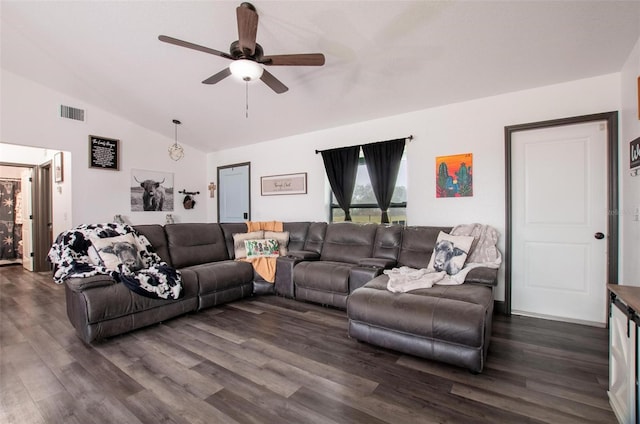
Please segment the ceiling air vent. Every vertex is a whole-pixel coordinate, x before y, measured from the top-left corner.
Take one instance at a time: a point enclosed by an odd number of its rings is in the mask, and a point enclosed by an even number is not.
[[[66,118],[80,121],[84,121],[84,117],[85,111],[82,109],[71,107],[72,106],[60,105],[60,115],[62,118]]]

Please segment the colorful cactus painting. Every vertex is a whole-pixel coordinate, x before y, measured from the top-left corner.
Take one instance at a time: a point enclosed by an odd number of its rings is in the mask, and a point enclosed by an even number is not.
[[[473,195],[472,158],[472,153],[436,157],[436,198],[449,197],[469,197]]]

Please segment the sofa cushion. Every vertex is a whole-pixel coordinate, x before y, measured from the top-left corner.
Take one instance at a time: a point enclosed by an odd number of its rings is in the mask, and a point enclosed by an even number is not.
[[[227,248],[229,259],[235,259],[234,242],[233,235],[239,233],[247,233],[247,224],[243,222],[241,223],[221,223],[219,224],[223,231]]]
[[[199,287],[199,295],[202,296],[212,293],[235,288],[253,281],[254,271],[252,265],[248,262],[229,260],[221,261],[196,265],[186,268],[185,271],[196,274]]]
[[[223,234],[219,225],[214,223],[181,223],[179,224],[169,224],[165,226],[171,259],[173,266],[177,268],[181,268],[199,264],[226,260],[229,259]]]
[[[401,245],[402,239],[403,226],[399,225],[379,225],[377,229],[374,244],[372,257],[391,260],[395,263],[397,259]]]
[[[406,227],[403,231],[401,248],[398,257],[398,262],[397,266],[406,266],[418,269],[427,268],[431,255],[434,249],[437,238],[440,231],[448,232],[452,229],[449,227]]]
[[[339,223],[333,223],[327,227],[320,260],[325,261],[345,262],[354,264],[363,258],[367,258],[372,256],[373,246],[378,225],[374,224],[357,224],[349,222],[343,222]]]
[[[294,267],[293,278],[296,288],[301,287],[317,290],[345,294],[349,294],[349,278],[351,269],[358,265],[343,262],[321,261],[300,262]]]
[[[326,232],[328,225],[326,222],[312,222],[309,226],[306,239],[302,250],[314,252],[321,253]],[[292,246],[289,250],[296,250]]]
[[[196,298],[198,294],[198,284],[195,279],[183,274],[182,284],[183,290],[181,298],[176,300],[155,299],[137,294],[121,283],[112,284],[100,287],[93,287],[88,290],[84,290],[83,293],[87,310],[87,323],[91,324],[130,315],[157,308],[162,308],[169,304],[184,301],[190,298]]]
[[[455,275],[462,269],[466,261],[469,252],[474,241],[474,237],[470,236],[454,236],[441,231],[438,236],[434,250],[432,253],[427,269],[431,271],[444,271],[449,275]]]
[[[161,260],[172,266],[170,255],[168,249],[168,244],[164,227],[162,225],[154,224],[147,225],[137,225],[133,227],[139,234],[145,236],[152,246],[155,252],[160,256]]]
[[[491,310],[493,299],[492,289],[486,286],[467,284],[452,286],[436,286],[426,289],[421,289],[406,293],[392,293],[385,288],[389,277],[382,274],[351,294],[348,300],[348,311],[349,319],[366,323],[370,325],[420,337],[478,348],[484,344],[484,327],[487,311]]]
[[[287,248],[289,250],[303,250],[307,236],[307,233],[311,222],[283,222],[283,230],[289,232],[289,240]]]

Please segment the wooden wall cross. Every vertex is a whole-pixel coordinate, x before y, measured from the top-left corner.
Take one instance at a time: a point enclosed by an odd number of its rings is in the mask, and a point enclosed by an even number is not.
[[[215,183],[213,182],[212,182],[208,185],[208,189],[210,192],[210,197],[213,198],[214,198],[215,191],[217,187]]]

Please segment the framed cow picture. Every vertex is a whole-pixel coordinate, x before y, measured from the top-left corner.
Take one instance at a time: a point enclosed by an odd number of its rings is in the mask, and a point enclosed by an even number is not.
[[[132,169],[130,189],[131,197],[131,211],[174,211],[174,190],[173,173],[168,173],[164,172]]]

